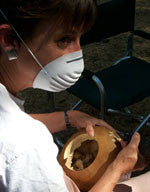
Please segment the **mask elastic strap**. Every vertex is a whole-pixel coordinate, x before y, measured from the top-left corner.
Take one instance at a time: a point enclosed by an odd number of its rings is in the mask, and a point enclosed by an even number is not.
[[[4,18],[9,24],[16,34],[25,47],[31,55],[33,58],[37,63],[43,70],[43,71],[48,75],[47,71],[45,69],[38,60],[36,56],[35,56],[31,50],[26,44],[19,34],[15,28],[8,19],[0,7],[0,12]]]

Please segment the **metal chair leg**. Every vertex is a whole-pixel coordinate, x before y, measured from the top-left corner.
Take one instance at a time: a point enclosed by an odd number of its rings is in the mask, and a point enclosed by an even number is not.
[[[100,79],[95,75],[94,76],[93,74],[92,79],[96,84],[100,92],[101,97],[100,104],[100,118],[104,120],[105,119],[106,107],[106,103],[105,105],[106,101],[105,90],[103,85]]]

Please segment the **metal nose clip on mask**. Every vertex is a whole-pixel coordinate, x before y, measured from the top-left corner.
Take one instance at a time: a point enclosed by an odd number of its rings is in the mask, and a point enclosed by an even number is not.
[[[82,73],[84,68],[84,64],[82,50],[81,50],[64,55],[48,63],[44,68],[39,61],[26,44],[12,24],[11,24],[6,16],[2,10],[0,8],[0,12],[5,19],[10,25],[20,40],[26,48],[36,62],[41,68],[41,71],[38,73],[33,82],[33,88],[38,88],[49,91],[54,92],[59,92],[64,90],[72,86],[78,80]]]

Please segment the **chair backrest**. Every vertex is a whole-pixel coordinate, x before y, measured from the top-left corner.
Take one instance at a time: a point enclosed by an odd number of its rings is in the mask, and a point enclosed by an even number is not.
[[[97,17],[95,23],[90,31],[84,34],[81,39],[81,45],[85,45],[90,43],[97,42],[109,37],[125,32],[132,31],[134,30],[135,10],[135,0],[111,0],[111,1],[98,5],[97,10],[98,8]]]

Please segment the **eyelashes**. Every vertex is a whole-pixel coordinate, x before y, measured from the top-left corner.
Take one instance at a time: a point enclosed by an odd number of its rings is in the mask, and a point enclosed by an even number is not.
[[[76,37],[68,35],[64,36],[55,41],[58,47],[63,48],[67,47],[67,46],[73,42],[77,41],[76,40]]]

